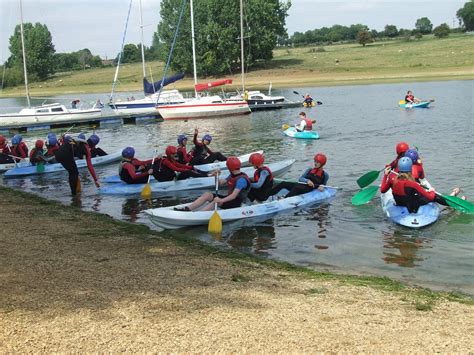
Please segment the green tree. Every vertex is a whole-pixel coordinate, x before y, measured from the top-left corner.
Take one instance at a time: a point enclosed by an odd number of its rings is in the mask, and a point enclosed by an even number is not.
[[[468,31],[473,31],[474,29],[474,0],[470,0],[464,4],[463,8],[462,8],[457,11],[456,15],[459,20],[459,21],[463,23],[463,27]]]
[[[384,35],[391,38],[399,36],[398,35],[398,30],[396,26],[394,25],[386,25],[384,29]]]
[[[357,39],[358,43],[365,47],[366,44],[374,42],[371,34],[368,30],[360,30],[357,35]]]
[[[448,37],[450,30],[449,26],[445,23],[444,23],[434,28],[433,32],[435,36],[439,38]]]
[[[415,26],[416,31],[421,33],[422,34],[427,34],[431,33],[433,26],[430,20],[426,17],[422,17],[422,18],[417,19]]]
[[[55,62],[54,57],[55,49],[52,41],[52,37],[46,25],[26,23],[24,25],[24,34],[27,68],[30,81],[47,79],[50,74],[54,74],[55,70]],[[11,55],[7,61],[7,67],[21,67],[23,64],[20,25],[15,26],[14,34],[9,38],[9,48]]]
[[[141,61],[141,50],[140,45],[131,44],[127,44],[125,45],[124,46],[121,61],[121,63],[132,63]],[[117,55],[116,61],[118,61],[118,57]]]

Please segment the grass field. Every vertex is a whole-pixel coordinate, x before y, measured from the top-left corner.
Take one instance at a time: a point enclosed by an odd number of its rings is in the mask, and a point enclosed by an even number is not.
[[[357,44],[342,44],[314,47],[275,49],[273,60],[261,64],[246,75],[246,87],[251,88],[265,88],[271,81],[274,87],[292,87],[303,86],[360,84],[378,82],[394,82],[460,79],[474,79],[474,35],[456,34],[444,39],[438,39],[428,35],[419,40],[396,40],[373,43],[364,47]],[[30,84],[30,91],[33,96],[42,96],[56,94],[109,92],[116,68],[106,68],[57,74],[46,82]],[[119,76],[119,81],[116,87],[116,91],[140,91],[142,87],[142,72],[141,63],[121,65]],[[161,78],[164,67],[163,62],[148,62],[146,72],[152,72],[154,81]],[[23,86],[4,90],[0,96],[22,96],[24,91]],[[193,86],[192,76],[177,83],[176,88],[189,91]],[[236,88],[241,85],[240,72],[232,76],[225,76],[232,78]],[[211,79],[198,76],[199,80]]]

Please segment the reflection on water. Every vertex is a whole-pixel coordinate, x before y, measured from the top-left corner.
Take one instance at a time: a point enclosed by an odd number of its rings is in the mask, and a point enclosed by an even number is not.
[[[396,264],[402,267],[412,267],[419,266],[424,259],[422,256],[417,255],[421,249],[427,248],[431,248],[431,243],[430,239],[409,234],[398,230],[386,232],[383,233],[384,242],[383,247],[384,247],[383,260],[388,264]]]
[[[269,220],[268,222],[257,226],[245,226],[235,230],[228,234],[226,237],[227,244],[241,251],[249,252],[253,252],[260,255],[268,255],[267,251],[273,248],[275,237],[275,229],[273,225],[273,221]]]

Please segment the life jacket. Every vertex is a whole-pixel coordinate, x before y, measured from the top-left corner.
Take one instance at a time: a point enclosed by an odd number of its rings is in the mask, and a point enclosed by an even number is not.
[[[200,157],[204,158],[208,155],[209,151],[209,149],[206,144],[201,143],[200,145],[196,144],[193,150],[193,157]]]
[[[410,103],[414,101],[414,95],[406,95],[405,100],[406,103]]]
[[[188,162],[193,158],[192,151],[188,152],[190,153],[186,152],[186,147],[184,146],[178,145],[177,148],[177,153],[178,157],[177,161],[180,163],[185,164],[190,163]]]
[[[424,172],[423,168],[421,164],[413,164],[412,167],[412,175],[415,179],[415,180],[419,181],[420,179],[424,179]]]
[[[50,156],[54,156],[54,154],[59,148],[60,147],[59,144],[55,144],[57,145],[46,145],[47,150],[45,156],[50,157]]]
[[[165,157],[160,159],[155,159],[155,161],[153,167],[153,174],[155,178],[159,181],[171,181],[175,179],[176,177],[176,172],[164,164],[163,165],[164,160],[169,160],[169,158]]]
[[[123,160],[119,165],[119,175],[120,179],[128,184],[132,184],[135,183],[135,182],[129,172],[127,164],[133,168],[134,171],[137,168],[129,161],[127,161]]]
[[[12,155],[21,158],[27,158],[28,156],[28,149],[25,143],[23,142],[18,143],[20,144],[11,147],[11,151]]]
[[[416,212],[418,205],[419,207],[418,200],[423,198],[430,201],[434,199],[435,195],[433,191],[430,192],[423,189],[418,183],[413,181],[407,180],[394,179],[391,187],[394,198],[396,205],[402,206],[406,206],[409,212]]]
[[[243,177],[246,179],[247,183],[247,187],[243,190],[240,191],[238,197],[239,197],[243,200],[246,196],[249,190],[250,190],[250,186],[251,182],[249,178],[245,173],[241,172],[235,175],[231,173],[231,177],[227,180],[228,190],[228,195],[232,194],[233,191],[235,187],[236,183],[239,178]]]
[[[306,123],[305,130],[312,130],[312,120],[308,118],[304,118],[304,119]]]
[[[254,182],[258,182],[260,177],[261,172],[264,170],[268,172],[269,174],[262,186],[258,189],[264,191],[262,192],[266,192],[272,189],[273,185],[273,175],[271,171],[268,167],[264,166],[261,167],[255,170],[254,175]]]
[[[310,179],[308,180],[312,181],[316,188],[320,185],[324,184],[326,181],[326,175],[323,169],[321,168],[312,168],[305,176],[305,178]]]
[[[30,163],[33,165],[35,165],[38,163],[43,161],[43,159],[39,158],[43,156],[43,149],[39,149],[35,147],[31,149],[29,156]]]

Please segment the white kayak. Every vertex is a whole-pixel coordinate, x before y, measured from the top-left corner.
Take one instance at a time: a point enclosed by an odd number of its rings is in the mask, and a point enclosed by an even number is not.
[[[162,182],[158,182],[154,180],[150,183],[151,191],[156,193],[171,192],[176,192],[181,191],[207,188],[215,186],[215,179],[212,175],[211,177],[194,178],[190,178],[183,180],[177,180]],[[140,194],[146,184],[129,184],[122,182],[119,183],[104,185],[98,189],[101,194],[118,195],[123,195]],[[294,159],[291,159],[265,165],[268,166],[274,176],[278,176],[287,172],[295,161]],[[249,177],[253,177],[254,171],[253,167],[241,168],[242,172],[246,173]],[[228,177],[228,173],[223,173],[222,178]]]
[[[15,163],[14,162],[10,163],[8,163],[0,164],[0,173],[7,171],[16,167],[24,167],[31,166],[31,165],[29,161],[30,160],[24,159],[19,162]]]
[[[281,211],[289,210],[322,202],[327,200],[335,196],[337,190],[327,187],[322,192],[316,189],[307,193],[287,198],[277,199],[270,199],[265,202],[257,204],[246,205],[236,208],[223,210],[219,208],[218,212],[223,222],[227,222],[265,216],[270,216]],[[153,223],[164,229],[174,229],[191,226],[200,225],[207,225],[214,211],[176,211],[173,207],[183,207],[189,204],[181,204],[183,205],[166,207],[144,210],[149,215]]]
[[[396,205],[391,189],[387,193],[381,194],[381,199],[382,207],[388,218],[397,224],[411,228],[419,228],[427,226],[437,221],[440,213],[440,209],[438,205],[432,202],[419,207],[417,213],[410,213],[406,207],[402,206],[398,206]]]
[[[226,162],[224,161],[218,161],[220,162],[208,163],[210,164],[195,165],[194,167],[202,171],[210,171],[218,169],[227,171]],[[250,165],[249,160],[250,155],[254,153],[258,153],[263,154],[263,150],[260,150],[243,155],[238,157],[241,162],[243,167]],[[101,183],[123,183],[123,182],[118,175],[112,175],[101,179]],[[151,181],[155,180],[152,176]]]
[[[44,169],[38,169],[37,166],[29,164],[25,166],[19,166],[9,170],[4,174],[5,178],[12,178],[33,175],[52,173],[56,172],[65,171],[64,167],[59,163],[49,164],[45,164]],[[117,152],[103,156],[94,157],[91,160],[93,166],[105,165],[119,160],[121,159],[121,151],[117,151]],[[85,159],[76,160],[76,164],[78,168],[83,168],[87,167],[87,163]]]

